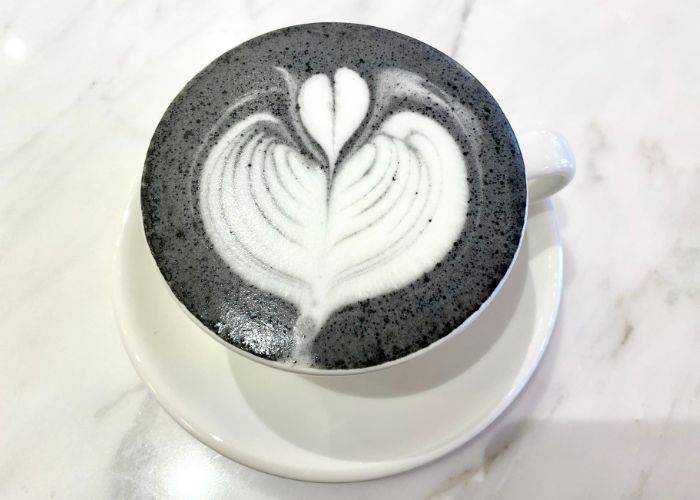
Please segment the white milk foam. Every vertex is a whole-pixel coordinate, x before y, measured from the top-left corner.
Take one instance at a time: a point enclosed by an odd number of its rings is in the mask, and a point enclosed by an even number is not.
[[[339,153],[370,111],[370,91],[364,79],[356,72],[343,67],[337,70],[332,81],[325,73],[308,77],[299,90],[297,99],[303,130],[325,153],[328,168],[324,170],[320,164],[290,147],[281,137],[291,137],[281,120],[267,113],[254,114],[235,124],[220,138],[207,157],[200,178],[199,202],[204,225],[218,254],[242,279],[295,305],[300,314],[294,333],[297,340],[296,356],[300,357],[329,316],[343,306],[402,288],[432,269],[447,253],[465,225],[468,195],[464,158],[452,135],[436,121],[413,111],[402,111],[388,117],[367,141],[337,165]]]

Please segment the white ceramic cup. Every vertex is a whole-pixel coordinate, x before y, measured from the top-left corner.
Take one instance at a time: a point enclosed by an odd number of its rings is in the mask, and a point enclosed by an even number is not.
[[[534,202],[554,194],[566,186],[573,178],[575,174],[575,162],[573,154],[566,140],[559,134],[548,131],[532,131],[524,134],[519,140],[521,151],[526,169],[528,193],[528,202]]]

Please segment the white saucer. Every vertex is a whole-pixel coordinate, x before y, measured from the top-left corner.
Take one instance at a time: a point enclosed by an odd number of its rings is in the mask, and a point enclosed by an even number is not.
[[[320,377],[299,375],[267,367],[226,349],[195,325],[175,301],[150,255],[142,228],[139,203],[133,201],[125,218],[114,261],[113,299],[123,341],[136,370],[168,413],[194,436],[227,457],[254,468],[277,475],[304,480],[331,482],[366,480],[393,474],[427,463],[467,442],[496,419],[520,392],[537,365],[548,342],[558,309],[562,281],[562,253],[555,213],[550,201],[530,206],[526,236],[517,261],[497,297],[463,334],[451,339],[420,356],[386,370],[341,377]]]

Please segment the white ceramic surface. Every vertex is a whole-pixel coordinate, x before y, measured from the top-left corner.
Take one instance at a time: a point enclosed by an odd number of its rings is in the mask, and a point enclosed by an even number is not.
[[[575,162],[574,155],[564,137],[554,132],[542,130],[529,132],[521,135],[518,140],[526,167],[528,183],[528,201],[530,202],[554,195],[573,180],[575,173]]]
[[[125,216],[124,229],[115,253],[113,298],[126,349],[137,371],[165,409],[184,427],[202,441],[228,457],[260,470],[296,479],[339,482],[371,479],[413,468],[453,450],[490,424],[515,397],[532,374],[549,339],[558,309],[561,289],[562,255],[554,211],[547,200],[531,207],[525,240],[509,276],[487,309],[466,329],[418,357],[384,370],[341,377],[302,375],[275,370],[229,350],[205,334],[177,304],[155,264],[144,237],[138,199],[134,198]]]
[[[697,136],[700,124],[700,3],[687,1],[452,1],[384,0],[380,2],[343,1],[207,0],[196,3],[58,1],[0,1],[0,375],[0,498],[99,498],[394,499],[689,499],[700,491],[700,312],[700,216],[700,165]],[[168,103],[192,75],[220,53],[255,35],[281,26],[320,20],[367,22],[410,34],[455,56],[492,92],[517,131],[550,127],[564,134],[578,157],[577,179],[554,199],[561,230],[564,259],[562,302],[552,341],[530,383],[503,416],[468,445],[411,472],[360,484],[316,484],[283,479],[256,471],[221,456],[186,433],[160,407],[141,382],[124,351],[109,296],[115,224],[129,200],[129,188],[140,171],[151,134]]]

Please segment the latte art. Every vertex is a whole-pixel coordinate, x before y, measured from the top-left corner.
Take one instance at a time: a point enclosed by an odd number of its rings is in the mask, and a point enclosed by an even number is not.
[[[144,231],[152,256],[171,292],[208,335],[244,354],[292,369],[344,370],[378,366],[409,356],[457,331],[485,305],[506,275],[521,240],[526,211],[525,169],[512,129],[492,96],[468,71],[440,51],[404,35],[375,27],[341,23],[316,23],[289,27],[261,35],[222,54],[194,76],[168,107],[152,137],[144,167],[140,194]]]
[[[269,112],[258,112],[243,116],[219,136],[211,135],[214,143],[203,158],[198,197],[205,230],[222,260],[244,280],[293,304],[300,313],[293,330],[296,344],[295,354],[301,356],[329,316],[344,306],[403,288],[433,268],[447,254],[464,227],[469,195],[463,154],[452,135],[436,120],[414,111],[403,110],[383,116],[378,103],[406,92],[405,85],[413,85],[412,93],[421,93],[438,105],[449,106],[439,94],[433,94],[417,75],[385,69],[372,90],[358,73],[343,66],[331,76],[316,73],[299,84],[283,69],[278,68],[288,85],[290,123]],[[256,96],[247,96],[232,104],[220,121],[225,121]],[[404,85],[381,85],[390,81],[400,81]]]

